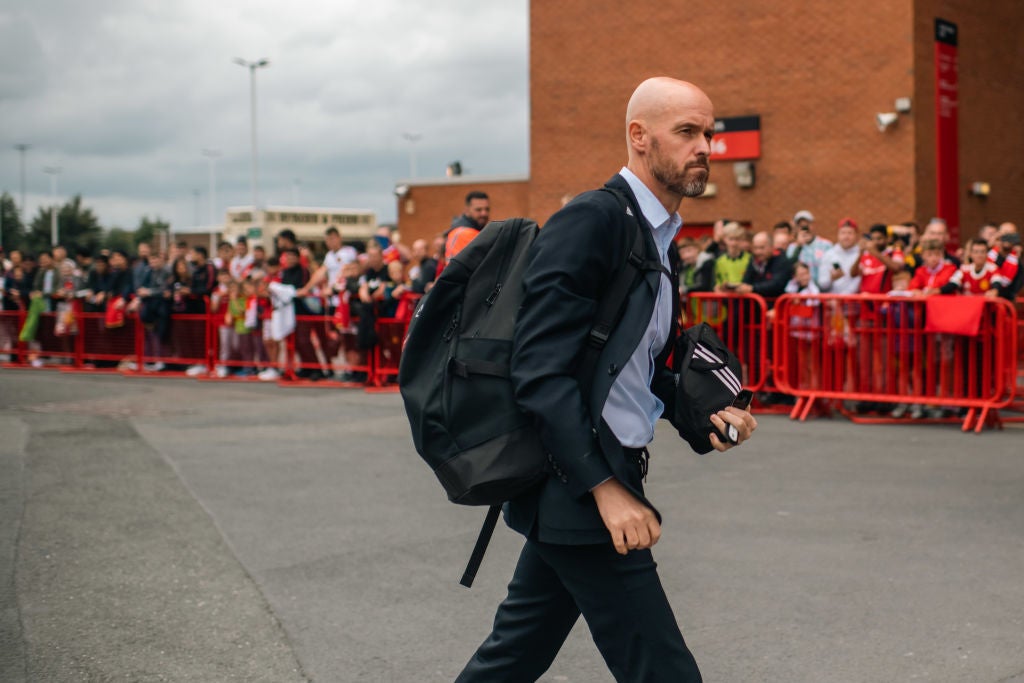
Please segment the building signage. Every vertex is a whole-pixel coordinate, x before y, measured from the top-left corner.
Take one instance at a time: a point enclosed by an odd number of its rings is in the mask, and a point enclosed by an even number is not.
[[[760,115],[747,116],[722,118],[715,120],[715,135],[711,144],[711,155],[711,161],[741,160],[760,159]]]
[[[954,244],[960,244],[959,207],[958,125],[958,28],[956,24],[936,17],[935,24],[935,50],[936,140],[937,216],[946,220],[949,231],[950,241]]]

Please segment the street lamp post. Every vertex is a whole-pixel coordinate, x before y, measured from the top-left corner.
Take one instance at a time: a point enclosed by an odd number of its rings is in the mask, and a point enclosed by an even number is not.
[[[26,151],[32,146],[24,143],[19,143],[13,147],[20,152],[20,189],[21,203],[20,210],[23,221],[26,217],[25,211],[26,193],[25,168]]]
[[[216,161],[221,155],[220,150],[210,149],[202,149],[202,155],[207,158],[209,164],[209,222],[211,226],[216,224]]]
[[[410,178],[416,178],[417,173],[416,154],[416,143],[423,138],[422,134],[409,132],[404,132],[401,137],[410,142],[409,158],[410,170]]]
[[[61,167],[44,167],[44,172],[50,175],[51,181],[51,200],[52,204],[51,211],[51,247],[57,246],[59,237],[58,232],[57,213],[58,209],[57,202],[57,177],[62,171]]]
[[[256,78],[256,69],[268,66],[270,61],[265,58],[252,62],[236,57],[233,62],[250,70],[251,137],[252,211],[253,223],[257,223],[256,217],[258,209],[258,170],[257,137]]]

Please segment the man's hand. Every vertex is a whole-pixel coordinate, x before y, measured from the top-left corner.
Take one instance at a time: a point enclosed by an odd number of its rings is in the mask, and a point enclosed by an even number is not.
[[[660,525],[652,510],[639,500],[613,477],[595,487],[592,492],[602,519],[609,532],[616,551],[624,556],[629,550],[650,548],[657,543],[661,533]]]
[[[712,423],[720,432],[725,433],[727,424],[733,425],[738,430],[738,440],[737,444],[722,442],[714,432],[710,436],[710,440],[716,451],[723,452],[751,438],[753,432],[757,427],[757,421],[749,411],[730,406],[709,417]]]

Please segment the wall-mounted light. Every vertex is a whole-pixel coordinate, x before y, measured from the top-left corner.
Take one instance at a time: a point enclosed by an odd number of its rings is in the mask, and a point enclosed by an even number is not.
[[[898,121],[898,114],[895,112],[886,112],[884,113],[877,113],[875,117],[876,126],[880,132],[885,132]]]
[[[733,171],[737,186],[746,189],[753,188],[755,184],[755,170],[753,162],[749,161],[741,161],[733,163]]]
[[[989,196],[991,188],[989,182],[982,182],[973,182],[969,188],[969,193],[974,196],[984,198]]]
[[[400,199],[405,197],[408,195],[410,188],[407,184],[402,184],[398,185],[394,188],[394,193],[396,197]]]
[[[894,104],[894,108],[896,112],[904,114],[909,113],[912,107],[912,102],[910,97],[900,97],[895,100]]]

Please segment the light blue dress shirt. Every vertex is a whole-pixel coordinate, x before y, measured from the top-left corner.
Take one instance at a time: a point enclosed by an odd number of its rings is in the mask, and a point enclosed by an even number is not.
[[[655,371],[654,359],[662,352],[671,331],[672,299],[675,289],[667,276],[659,276],[660,284],[652,317],[640,342],[612,385],[601,415],[622,445],[631,448],[642,448],[653,440],[655,425],[664,410],[664,403],[652,393],[650,387]],[[646,225],[652,232],[661,262],[668,269],[668,251],[683,221],[678,213],[669,214],[648,187],[624,166],[619,173],[629,185],[637,200]]]

